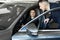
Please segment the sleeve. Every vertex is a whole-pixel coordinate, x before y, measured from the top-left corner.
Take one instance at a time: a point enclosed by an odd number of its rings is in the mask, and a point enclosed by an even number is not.
[[[52,16],[52,12],[49,17],[48,17],[50,21],[53,17]]]

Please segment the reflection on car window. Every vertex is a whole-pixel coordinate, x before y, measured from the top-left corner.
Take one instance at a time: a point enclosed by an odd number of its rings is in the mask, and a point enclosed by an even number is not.
[[[0,9],[0,29],[3,30],[9,27],[20,14],[22,11],[26,8],[22,6],[20,7],[19,5],[19,8],[15,7],[13,6],[15,5],[9,6],[10,5],[6,5],[1,8]],[[18,16],[17,13],[17,8],[18,10]],[[1,28],[1,26],[2,26],[2,27]],[[20,12],[20,13],[19,13],[19,12]]]
[[[4,14],[12,12],[6,8],[2,8],[1,10],[0,8],[0,14]]]

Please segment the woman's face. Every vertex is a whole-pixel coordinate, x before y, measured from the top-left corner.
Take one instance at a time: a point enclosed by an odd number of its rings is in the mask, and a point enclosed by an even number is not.
[[[30,14],[31,17],[35,17],[36,13],[35,14],[35,10],[31,10],[30,13]]]
[[[44,0],[43,2],[39,2],[39,5],[40,9],[45,10],[47,5],[47,4]]]

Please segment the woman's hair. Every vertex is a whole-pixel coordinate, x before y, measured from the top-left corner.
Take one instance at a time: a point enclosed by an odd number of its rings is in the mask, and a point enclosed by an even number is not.
[[[31,10],[34,10],[35,12],[37,11],[33,8],[31,8],[28,10],[29,14]]]
[[[37,13],[35,9],[31,9],[29,11],[29,16],[31,11],[32,10],[34,10],[36,15],[34,16],[37,16]]]

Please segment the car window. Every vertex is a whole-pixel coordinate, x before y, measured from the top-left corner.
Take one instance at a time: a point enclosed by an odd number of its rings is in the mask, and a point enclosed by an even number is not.
[[[2,8],[1,10],[0,8],[0,14],[4,14],[12,12],[6,8]]]

